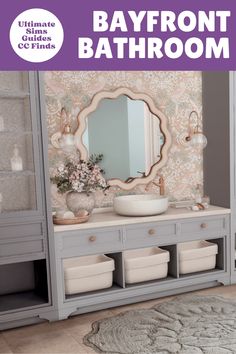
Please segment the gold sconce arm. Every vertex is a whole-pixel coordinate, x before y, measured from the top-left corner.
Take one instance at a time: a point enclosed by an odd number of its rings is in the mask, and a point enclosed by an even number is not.
[[[205,135],[203,133],[201,129],[199,113],[198,115],[197,111],[193,110],[190,114],[188,120],[188,131],[187,135],[181,134],[181,136],[177,138],[180,144],[188,146],[187,145],[191,147],[199,150],[203,150],[206,147],[207,143],[207,139]],[[196,115],[197,119],[196,125],[191,122],[193,115]]]
[[[75,146],[75,139],[74,134],[72,131],[71,125],[69,120],[67,111],[66,111],[65,107],[62,107],[60,115],[60,131],[55,133],[51,136],[51,142],[54,148],[61,149],[66,152],[69,153],[74,151],[76,147]]]

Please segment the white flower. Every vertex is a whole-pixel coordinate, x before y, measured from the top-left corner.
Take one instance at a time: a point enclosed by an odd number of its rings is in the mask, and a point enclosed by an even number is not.
[[[102,175],[102,170],[98,165],[94,165],[90,162],[72,159],[64,164],[60,164],[57,168],[56,172],[53,174],[53,178],[55,178],[59,191],[63,193],[67,191],[73,190],[79,192],[85,191],[89,193],[90,192],[94,192],[99,189],[105,189],[107,186],[106,182]]]
[[[64,166],[62,165],[61,164],[58,168],[58,172],[63,172],[64,170]]]

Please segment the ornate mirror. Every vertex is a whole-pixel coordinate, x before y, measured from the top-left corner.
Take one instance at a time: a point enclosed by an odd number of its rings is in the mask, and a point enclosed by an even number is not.
[[[120,88],[110,92],[99,92],[93,98],[91,104],[79,113],[78,118],[78,128],[75,134],[77,142],[77,146],[82,158],[86,160],[91,154],[103,154],[103,159],[101,166],[105,171],[105,176],[110,186],[118,186],[125,190],[129,190],[140,184],[144,184],[148,183],[155,178],[158,170],[166,164],[168,151],[171,143],[171,137],[167,127],[167,119],[163,113],[157,109],[153,101],[148,95],[140,93],[135,93],[126,88]]]

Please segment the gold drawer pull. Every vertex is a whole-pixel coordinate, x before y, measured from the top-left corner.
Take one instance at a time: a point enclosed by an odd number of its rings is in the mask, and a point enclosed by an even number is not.
[[[203,223],[200,225],[202,229],[206,229],[207,228],[207,224],[205,223]]]
[[[96,240],[96,236],[90,236],[89,239],[90,242],[95,242]]]
[[[148,234],[151,235],[155,235],[156,233],[155,229],[149,229]]]

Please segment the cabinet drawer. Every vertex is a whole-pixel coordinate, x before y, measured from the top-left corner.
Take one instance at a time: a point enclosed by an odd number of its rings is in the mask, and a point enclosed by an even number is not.
[[[163,243],[163,240],[169,241],[168,240],[172,239],[172,237],[176,235],[176,224],[174,223],[164,223],[162,224],[150,224],[147,226],[142,225],[138,226],[136,224],[135,228],[128,228],[126,232],[126,245],[128,248],[132,248],[153,245],[157,244],[159,242]]]
[[[181,224],[181,233],[183,234],[202,233],[203,235],[206,234],[206,235],[210,233],[213,234],[219,235],[222,231],[225,231],[226,225],[225,218],[223,217],[218,217],[213,219],[205,218],[198,219],[193,221],[194,220],[183,222]]]
[[[40,253],[44,252],[44,244],[42,238],[41,240],[37,240],[29,241],[18,242],[0,243],[0,257],[21,256],[29,255],[35,253]]]
[[[63,235],[62,240],[61,246],[61,250],[65,256],[68,254],[72,256],[72,252],[76,255],[80,255],[80,254],[84,255],[88,254],[103,253],[120,250],[123,248],[122,235],[120,230],[103,230],[95,231],[97,230],[92,230],[84,232],[78,232],[78,231],[71,233]]]
[[[34,223],[30,224],[12,225],[1,226],[0,229],[0,239],[4,239],[15,238],[13,239],[19,238],[32,237],[42,236],[43,232],[43,230],[42,223]]]

